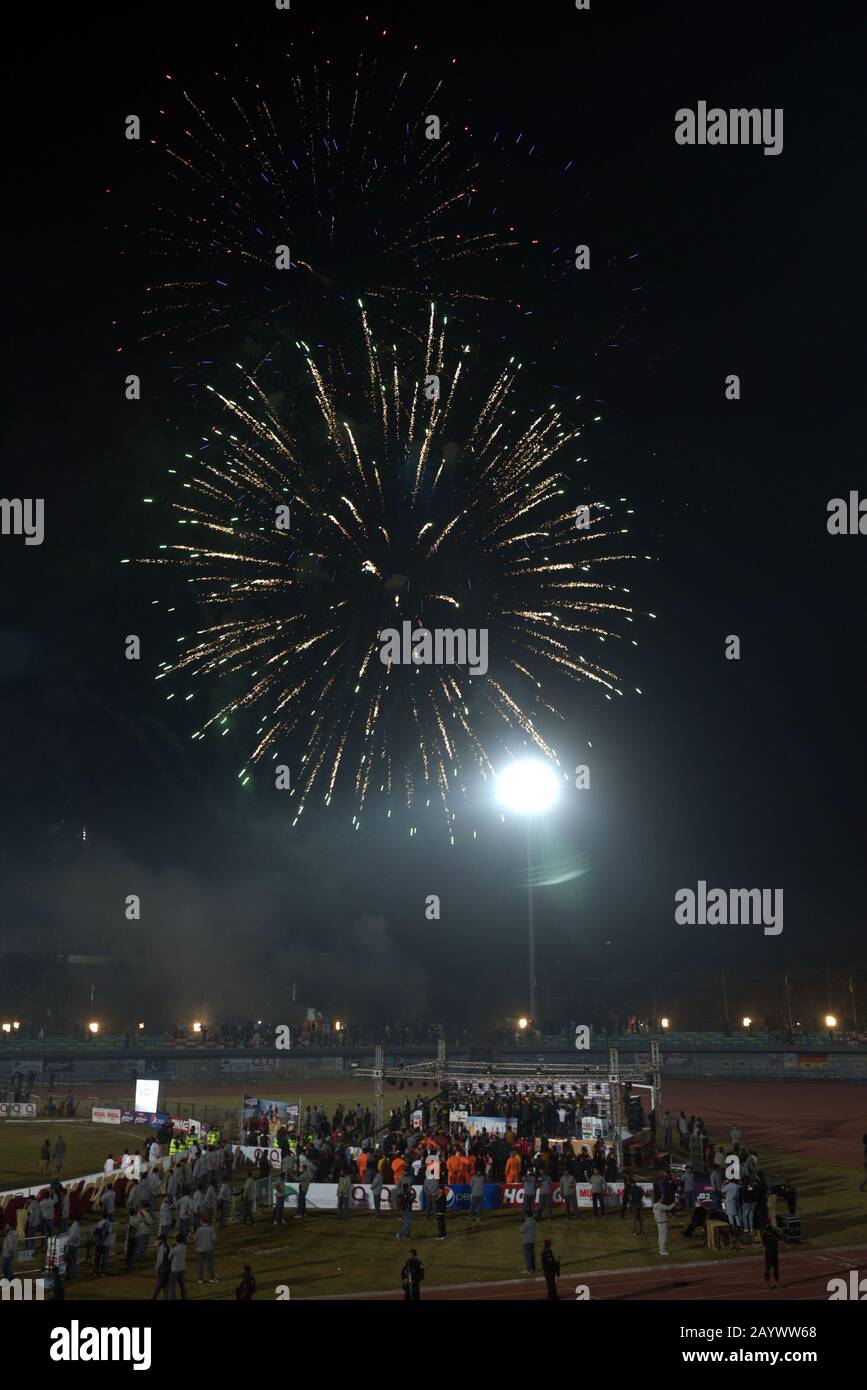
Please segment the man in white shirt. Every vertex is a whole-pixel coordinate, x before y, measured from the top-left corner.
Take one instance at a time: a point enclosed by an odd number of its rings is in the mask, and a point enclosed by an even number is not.
[[[150,1146],[149,1153],[149,1160],[152,1164],[158,1162],[160,1158],[160,1145],[155,1141],[153,1141]]]
[[[115,1170],[115,1161],[112,1155],[109,1154],[104,1164],[104,1174],[109,1175]]]
[[[668,1215],[674,1208],[674,1203],[666,1204],[658,1199],[653,1205],[653,1215],[657,1226],[658,1240],[658,1248],[660,1256],[668,1256],[667,1244],[668,1232]]]

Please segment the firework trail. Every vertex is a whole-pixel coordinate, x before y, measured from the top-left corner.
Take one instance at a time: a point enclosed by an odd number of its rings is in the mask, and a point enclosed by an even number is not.
[[[583,423],[567,424],[558,406],[531,413],[520,405],[520,364],[510,359],[492,379],[468,344],[452,344],[446,320],[431,305],[419,349],[379,342],[366,309],[359,304],[357,340],[319,356],[299,342],[302,366],[291,410],[241,366],[234,397],[208,389],[217,415],[198,461],[190,453],[179,499],[171,504],[177,531],[148,562],[181,569],[210,618],[179,640],[179,654],[160,669],[175,698],[217,700],[195,730],[196,740],[257,726],[240,779],[244,784],[261,763],[291,766],[293,825],[313,797],[327,803],[349,791],[357,827],[369,809],[407,807],[413,834],[415,812],[425,805],[439,806],[451,833],[459,806],[471,802],[474,781],[492,775],[494,756],[511,756],[531,745],[556,762],[557,750],[548,729],[562,719],[556,696],[572,683],[589,684],[609,698],[622,693],[615,674],[598,656],[604,643],[628,637],[635,610],[617,575],[624,529],[607,503],[583,496],[587,529],[577,529],[571,473],[581,461]],[[383,664],[381,634],[409,622],[414,630],[485,630],[491,665],[484,676],[458,664]]]

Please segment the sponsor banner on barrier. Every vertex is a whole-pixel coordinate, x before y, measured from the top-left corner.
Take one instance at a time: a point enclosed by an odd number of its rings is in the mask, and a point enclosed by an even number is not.
[[[827,1069],[828,1062],[828,1058],[826,1054],[798,1054],[798,1067],[799,1071],[822,1071]]]
[[[500,1188],[502,1206],[522,1206],[524,1199],[523,1184],[501,1184]],[[579,1183],[576,1187],[575,1195],[578,1207],[592,1207],[592,1193],[589,1184]],[[603,1195],[608,1202],[622,1202],[623,1182],[619,1182],[607,1183]],[[637,1184],[641,1189],[647,1206],[653,1204],[653,1183],[641,1182]],[[559,1185],[555,1185],[552,1196],[554,1205],[562,1205],[563,1199]]]
[[[236,1156],[239,1152],[248,1161],[258,1165],[264,1153],[268,1154],[269,1163],[272,1168],[279,1169],[281,1165],[281,1152],[279,1148],[264,1150],[260,1147],[244,1146],[235,1146],[234,1151]]]
[[[33,1119],[37,1117],[37,1102],[13,1102],[0,1104],[0,1117],[11,1119]]]
[[[488,1210],[508,1206],[523,1206],[524,1193],[522,1184],[485,1183],[483,1207]],[[310,1210],[335,1210],[337,1206],[337,1184],[310,1183],[305,1203]],[[445,1185],[447,1196],[447,1211],[452,1212],[470,1210],[471,1190],[469,1185]],[[373,1209],[373,1198],[369,1184],[353,1183],[350,1198],[352,1208]],[[392,1184],[382,1187],[380,1211],[396,1211],[392,1201],[397,1185]],[[582,1207],[592,1207],[592,1195],[589,1185],[579,1184],[576,1188],[577,1204]],[[613,1203],[622,1201],[623,1183],[607,1184],[605,1196],[607,1201]],[[289,1179],[286,1183],[286,1206],[291,1207],[297,1206],[297,1181]],[[422,1189],[421,1185],[413,1185],[413,1212],[423,1210]],[[652,1206],[653,1199],[653,1183],[640,1183],[645,1205]],[[554,1205],[563,1205],[563,1199],[558,1184],[552,1192]]]
[[[118,1108],[109,1108],[93,1107],[91,1118],[94,1123],[121,1124],[123,1112]]]
[[[157,1129],[174,1122],[166,1112],[150,1112],[125,1110],[120,1111],[120,1122],[124,1124],[133,1124],[153,1129]]]
[[[221,1072],[235,1073],[276,1071],[277,1063],[277,1057],[269,1057],[241,1058],[220,1058],[220,1068]]]

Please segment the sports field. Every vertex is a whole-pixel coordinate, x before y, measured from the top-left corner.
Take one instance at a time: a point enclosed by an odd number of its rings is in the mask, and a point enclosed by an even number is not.
[[[861,1193],[861,1136],[867,1128],[867,1090],[843,1084],[709,1082],[667,1084],[664,1098],[668,1108],[702,1115],[712,1137],[723,1136],[736,1119],[748,1140],[756,1142],[763,1169],[773,1178],[791,1177],[797,1185],[805,1238],[801,1248],[784,1251],[784,1268],[804,1266],[800,1281],[793,1278],[779,1296],[801,1297],[825,1268],[830,1276],[842,1262],[834,1247],[867,1246],[867,1192]],[[194,1267],[187,1273],[191,1298],[231,1299],[244,1262],[253,1265],[261,1298],[274,1298],[277,1285],[288,1285],[293,1299],[399,1292],[399,1276],[407,1244],[396,1241],[397,1217],[352,1211],[348,1221],[338,1221],[335,1213],[311,1213],[299,1222],[290,1211],[285,1226],[275,1227],[262,1211],[254,1228],[229,1227],[218,1235],[216,1262],[217,1284],[196,1285]],[[644,1215],[644,1235],[636,1236],[617,1210],[600,1221],[585,1211],[571,1224],[558,1212],[549,1228],[540,1226],[539,1243],[550,1228],[566,1289],[578,1282],[589,1282],[592,1297],[629,1298],[633,1296],[682,1297],[681,1289],[701,1290],[700,1297],[751,1297],[759,1286],[760,1250],[710,1252],[672,1226],[669,1242],[671,1260],[660,1259],[649,1212]],[[426,1265],[425,1293],[430,1295],[436,1285],[490,1285],[494,1281],[519,1281],[481,1296],[521,1297],[523,1263],[517,1211],[487,1213],[479,1226],[459,1214],[449,1217],[447,1241],[436,1242],[434,1224],[416,1214],[412,1239]],[[16,1182],[38,1181],[38,1153],[45,1129],[42,1123],[5,1123],[0,1130],[0,1176],[14,1172]],[[150,1261],[132,1276],[124,1272],[115,1251],[109,1276],[93,1280],[84,1270],[66,1294],[75,1299],[149,1298],[153,1283]],[[76,1122],[65,1127],[69,1154],[81,1154],[81,1167],[66,1166],[66,1175],[98,1169],[110,1147],[115,1153],[122,1137],[116,1128]],[[367,1084],[318,1084],[300,1090],[305,1103],[369,1103]],[[178,1099],[229,1106],[240,1093],[235,1083],[229,1087],[179,1090]],[[673,1282],[641,1271],[680,1270]],[[274,1086],[274,1099],[299,1095],[297,1083],[290,1091]],[[538,1296],[538,1287],[526,1279],[526,1296]],[[123,1146],[134,1147],[130,1132],[123,1129]],[[52,1138],[58,1125],[49,1121],[47,1129]]]

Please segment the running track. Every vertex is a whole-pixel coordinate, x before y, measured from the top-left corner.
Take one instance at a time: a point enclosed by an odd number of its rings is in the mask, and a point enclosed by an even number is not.
[[[659,1258],[660,1267],[596,1272],[590,1275],[571,1274],[558,1280],[561,1300],[573,1301],[576,1283],[587,1284],[591,1301],[653,1301],[776,1302],[828,1300],[827,1284],[831,1277],[846,1277],[852,1268],[867,1272],[867,1246],[831,1247],[818,1252],[796,1251],[782,1247],[780,1253],[781,1288],[767,1290],[763,1278],[763,1262],[760,1254],[707,1264],[680,1264]],[[540,1277],[485,1283],[425,1287],[422,1301],[512,1301],[545,1300],[545,1283]],[[403,1293],[397,1292],[332,1296],[328,1301],[402,1301]]]

